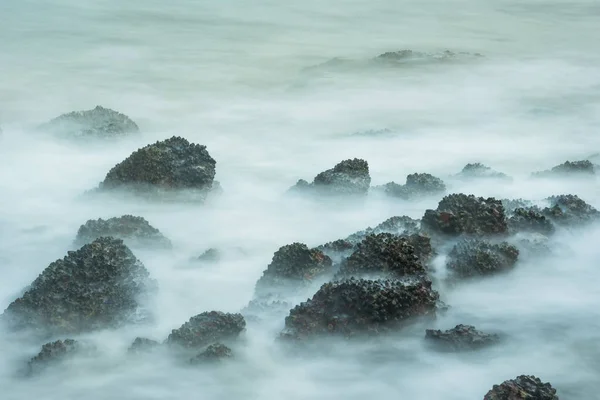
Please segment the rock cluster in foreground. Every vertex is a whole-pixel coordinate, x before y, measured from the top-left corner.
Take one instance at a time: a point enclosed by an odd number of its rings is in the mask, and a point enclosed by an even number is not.
[[[552,387],[550,383],[544,383],[538,378],[534,376],[521,375],[514,379],[505,381],[501,385],[496,385],[484,396],[484,400],[560,400],[556,394],[556,390]]]

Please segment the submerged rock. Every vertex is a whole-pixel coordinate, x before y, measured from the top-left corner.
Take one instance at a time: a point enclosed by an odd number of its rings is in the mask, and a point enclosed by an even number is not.
[[[3,320],[13,329],[31,329],[40,333],[57,334],[66,334],[117,327],[147,317],[140,300],[142,296],[155,289],[156,282],[149,278],[149,274],[144,266],[121,240],[110,237],[102,237],[76,251],[69,251],[67,256],[50,264],[28,288],[22,296],[10,304],[2,316]]]
[[[100,237],[110,236],[121,239],[128,245],[132,246],[168,248],[172,247],[170,240],[165,237],[159,230],[151,226],[148,221],[141,217],[129,215],[107,219],[89,220],[79,228],[74,244],[78,247],[91,242]]]
[[[484,400],[560,400],[556,394],[556,390],[552,387],[550,383],[544,383],[538,378],[534,376],[521,375],[514,379],[505,381],[499,385],[494,385],[492,389],[484,396]]]
[[[533,232],[542,234],[547,236],[552,234],[555,232],[555,228],[551,221],[544,216],[536,206],[531,208],[518,208],[514,210],[513,215],[509,218],[508,223],[509,230],[513,233],[522,232]]]
[[[571,176],[574,175],[594,176],[596,172],[594,164],[588,160],[582,160],[580,161],[567,161],[564,163],[556,166],[549,170],[542,171],[533,173],[532,176],[538,178]]]
[[[367,161],[355,158],[342,161],[333,168],[320,173],[316,176],[311,184],[304,180],[299,180],[297,184],[289,190],[293,192],[314,193],[330,195],[366,195],[369,189],[371,180]]]
[[[499,273],[513,268],[517,261],[519,254],[518,248],[506,242],[498,244],[493,244],[487,241],[479,240],[464,240],[455,245],[448,255],[446,266],[452,279],[461,278],[461,279],[485,276]]]
[[[160,346],[159,342],[148,338],[136,337],[136,338],[127,351],[130,353],[143,353],[148,352]]]
[[[125,115],[113,110],[100,106],[96,106],[93,110],[78,111],[64,114],[40,126],[39,129],[62,137],[74,139],[93,138],[111,138],[120,137],[140,132],[137,124]]]
[[[469,163],[458,173],[458,177],[464,179],[492,178],[493,179],[509,180],[513,179],[504,173],[496,171],[489,167],[483,164],[479,163]]]
[[[242,314],[234,314],[215,311],[201,313],[193,317],[179,328],[173,330],[167,339],[167,343],[173,345],[178,345],[184,348],[193,348],[206,346],[211,343],[223,341],[229,339],[235,339],[245,329],[246,323]]]
[[[202,200],[211,189],[214,181],[216,161],[212,158],[204,146],[191,143],[181,137],[174,136],[167,140],[159,141],[139,149],[109,171],[104,180],[99,186],[100,191],[122,189],[140,193],[170,192],[180,190],[192,191],[201,195]]]
[[[473,326],[460,324],[452,329],[444,331],[438,330],[426,330],[425,339],[441,351],[448,351],[452,352],[476,350],[498,343],[500,339],[498,335],[494,334],[489,334],[479,331]]]
[[[359,334],[377,334],[400,328],[413,317],[434,316],[437,310],[439,294],[431,288],[431,281],[425,280],[404,283],[397,280],[378,280],[351,279],[343,281],[324,284],[311,299],[293,308],[285,320],[285,328],[282,338],[299,339],[309,338],[319,335],[340,335],[348,337]]]
[[[442,180],[430,174],[424,173],[415,173],[407,176],[405,185],[400,185],[394,182],[388,183],[379,189],[389,196],[400,198],[406,200],[412,199],[420,197],[441,194],[446,191],[446,186]]]
[[[81,351],[82,347],[78,341],[70,339],[66,339],[64,340],[59,340],[44,344],[41,349],[40,353],[34,357],[28,362],[26,374],[31,375],[39,373],[50,366],[55,365],[71,357]]]
[[[550,203],[550,207],[547,207],[542,210],[542,214],[549,218],[556,223],[562,225],[575,225],[597,221],[600,217],[600,212],[575,195],[560,195],[550,197],[546,200]]]
[[[233,354],[230,348],[220,343],[215,343],[208,346],[205,350],[194,357],[190,359],[190,363],[196,365],[198,364],[211,363],[225,360],[233,357]]]
[[[454,52],[449,50],[445,50],[441,52],[431,53],[421,52],[408,49],[383,53],[373,59],[373,61],[386,63],[387,64],[402,64],[412,62],[444,61],[457,60],[467,58],[476,58],[483,57],[480,53]]]

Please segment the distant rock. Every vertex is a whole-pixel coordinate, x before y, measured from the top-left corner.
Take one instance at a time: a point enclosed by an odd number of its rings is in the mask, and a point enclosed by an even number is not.
[[[504,173],[496,171],[489,167],[483,164],[479,163],[469,163],[458,173],[457,177],[464,179],[479,179],[483,178],[492,179],[509,180],[513,179]]]
[[[459,324],[455,328],[444,331],[427,329],[425,339],[437,349],[442,351],[455,352],[476,350],[493,345],[498,343],[500,339],[498,335],[494,334],[489,334],[479,331],[473,326]]]
[[[415,51],[408,49],[403,50],[383,53],[372,60],[376,62],[381,62],[389,64],[400,64],[420,62],[443,61],[448,61],[469,58],[475,58],[484,57],[479,53],[457,52],[453,52],[449,50],[445,50],[441,52],[430,53]]]
[[[353,252],[355,248],[357,243],[352,241],[341,239],[340,239],[318,246],[317,249],[321,251],[326,255],[331,258],[333,262],[338,263],[343,259],[349,256]]]
[[[220,342],[229,339],[236,339],[245,328],[246,323],[242,314],[234,314],[215,311],[201,313],[193,317],[179,328],[173,330],[167,339],[166,343],[172,345],[177,345],[183,348],[196,348],[205,346],[211,343]]]
[[[41,349],[40,353],[31,359],[28,363],[26,373],[28,375],[33,375],[41,372],[50,366],[54,366],[78,353],[82,350],[81,344],[77,341],[70,339],[63,340],[59,340],[44,344]]]
[[[112,138],[123,137],[132,134],[139,133],[139,129],[136,123],[125,115],[113,110],[100,106],[96,106],[93,110],[77,111],[61,115],[58,117],[40,126],[38,129],[62,137],[71,139]]]
[[[556,166],[549,170],[537,172],[533,172],[532,176],[538,178],[561,177],[577,175],[590,176],[594,176],[596,172],[594,164],[588,160],[583,160],[579,161],[567,161],[564,163]]]
[[[431,281],[425,280],[404,283],[397,280],[377,280],[351,279],[343,281],[324,284],[311,299],[293,308],[285,320],[285,329],[282,333],[283,339],[305,339],[320,335],[341,335],[347,337],[363,334],[377,334],[400,328],[414,317],[435,316],[438,305],[439,294],[431,288]]]
[[[369,189],[371,180],[369,173],[368,163],[364,160],[355,158],[342,161],[333,168],[325,171],[318,174],[310,184],[304,180],[299,180],[297,184],[289,190],[293,193],[313,193],[327,195],[366,195]]]
[[[452,279],[462,279],[486,276],[495,274],[512,269],[517,261],[519,254],[518,248],[506,242],[495,244],[482,240],[463,240],[456,245],[448,255],[446,266]]]
[[[519,259],[525,259],[523,258],[546,256],[550,255],[557,250],[563,250],[567,247],[561,243],[554,243],[551,247],[550,245],[548,237],[542,234],[533,232],[520,232],[510,238],[510,242],[519,249]]]
[[[543,383],[538,377],[522,375],[514,379],[505,381],[499,385],[494,385],[492,389],[484,396],[484,400],[560,400],[556,394],[556,390],[552,387],[550,383]]]
[[[249,323],[259,321],[266,319],[272,320],[275,319],[280,318],[288,314],[289,310],[293,307],[293,304],[287,301],[281,300],[275,300],[264,298],[258,298],[250,301],[240,312]]]
[[[551,221],[543,215],[537,207],[530,208],[518,208],[513,211],[513,215],[509,218],[508,223],[509,230],[513,233],[522,232],[533,232],[548,236],[555,232],[555,228]]]
[[[222,257],[222,255],[220,251],[214,248],[209,248],[203,253],[199,256],[194,259],[194,261],[195,261],[208,264],[217,263]]]
[[[109,236],[121,239],[129,246],[135,247],[172,248],[171,242],[157,229],[151,226],[148,221],[141,217],[129,215],[124,215],[120,217],[110,218],[106,220],[102,219],[93,220],[89,220],[79,228],[74,244],[78,247],[91,242],[100,237]]]
[[[220,343],[215,343],[208,346],[205,350],[194,357],[189,362],[194,365],[217,362],[222,361],[226,359],[232,358],[233,354],[230,348]]]
[[[466,195],[461,193],[446,196],[440,201],[436,210],[426,210],[424,216],[421,221],[422,228],[426,231],[435,234],[442,234],[456,236],[463,234],[480,236],[485,235],[502,235],[507,233],[508,229],[507,223],[504,212],[504,208],[501,201],[491,198],[486,199],[472,195]]]
[[[205,146],[191,143],[181,137],[174,136],[169,139],[157,142],[139,149],[109,171],[104,180],[99,186],[99,191],[118,190],[125,190],[144,194],[155,193],[171,193],[175,191],[194,192],[202,201],[213,186],[216,162],[209,154]]]
[[[136,338],[127,351],[130,353],[136,353],[134,354],[144,353],[148,352],[160,346],[160,343],[154,340],[140,337],[136,337]]]
[[[362,231],[359,231],[347,237],[346,240],[353,243],[358,243],[364,240],[368,235],[384,233],[388,233],[396,235],[411,235],[419,232],[419,221],[406,216],[394,216],[384,221],[373,228],[369,227]]]
[[[600,220],[600,212],[575,195],[559,195],[550,197],[546,200],[550,203],[550,207],[544,208],[541,213],[559,225],[579,225]]]
[[[505,210],[505,212],[508,216],[514,213],[515,210],[519,208],[523,208],[527,209],[534,206],[534,204],[532,201],[519,198],[520,199],[502,199],[501,201]]]
[[[76,251],[69,251],[67,256],[50,264],[28,288],[22,296],[10,304],[2,316],[2,320],[15,330],[31,329],[42,334],[69,334],[116,327],[148,318],[148,312],[141,306],[140,298],[156,290],[156,282],[149,278],[149,274],[144,266],[121,240],[110,237],[102,237]]]
[[[394,182],[391,182],[380,187],[375,188],[375,190],[383,191],[386,195],[407,200],[428,196],[443,194],[446,190],[446,186],[442,180],[430,174],[424,173],[415,173],[407,176],[405,185],[400,185]]]

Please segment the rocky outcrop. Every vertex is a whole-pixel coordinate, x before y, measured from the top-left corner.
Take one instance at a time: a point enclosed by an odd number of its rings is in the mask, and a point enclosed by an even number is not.
[[[512,215],[508,221],[508,226],[511,233],[526,232],[540,233],[547,236],[552,234],[555,232],[555,228],[551,221],[543,215],[537,207],[533,207],[529,208],[518,208],[514,210]]]
[[[242,314],[234,314],[215,311],[201,313],[193,317],[179,328],[173,330],[167,339],[166,343],[170,345],[175,345],[184,348],[197,348],[205,346],[212,343],[235,339],[245,329],[246,323]]]
[[[57,334],[68,334],[115,327],[147,317],[140,298],[155,289],[155,283],[144,266],[125,245],[122,240],[109,237],[102,237],[76,251],[69,251],[67,256],[50,264],[28,288],[22,296],[11,303],[1,317],[13,330],[30,329],[40,333]]]
[[[89,220],[79,228],[74,244],[79,247],[87,243],[91,243],[98,238],[103,237],[110,236],[121,239],[129,246],[134,247],[171,248],[172,244],[159,230],[151,226],[148,221],[141,217],[129,215],[106,219]]]
[[[484,178],[489,179],[512,180],[509,176],[501,172],[496,171],[489,167],[483,164],[479,163],[469,163],[459,172],[457,176],[458,178],[467,180],[474,179],[480,179]]]
[[[550,207],[547,207],[542,210],[542,214],[558,224],[563,225],[579,225],[596,221],[600,219],[600,212],[575,195],[560,195],[558,196],[552,196],[546,200],[550,203]]]
[[[150,339],[141,337],[137,337],[128,349],[129,353],[139,354],[140,353],[145,353],[153,350],[160,346],[160,342]]]
[[[210,345],[202,352],[190,359],[190,364],[195,365],[201,364],[212,363],[222,361],[233,357],[232,350],[228,347],[220,343],[215,343]]]
[[[394,182],[392,182],[377,188],[383,191],[386,195],[407,200],[413,199],[426,196],[438,195],[443,194],[446,190],[446,185],[441,179],[426,173],[415,173],[407,176],[405,185],[400,185]]]
[[[435,349],[446,352],[455,352],[476,350],[493,345],[498,343],[500,339],[497,334],[489,334],[479,331],[473,326],[460,324],[452,329],[444,331],[438,330],[426,330],[425,338]]]
[[[79,353],[82,349],[81,344],[77,341],[70,339],[65,339],[44,344],[41,349],[40,353],[31,359],[27,364],[26,375],[33,375],[41,372],[50,366],[54,366]]]
[[[532,176],[536,178],[545,178],[560,177],[580,175],[581,176],[594,176],[596,172],[594,164],[588,160],[582,160],[580,161],[567,161],[564,163],[556,166],[549,170],[542,171],[533,173]]]
[[[518,249],[514,246],[506,242],[498,244],[493,244],[487,241],[479,240],[463,240],[456,245],[449,253],[446,265],[451,279],[464,279],[491,275],[503,272],[512,269],[516,263],[519,255]]]
[[[325,171],[318,174],[310,184],[304,180],[299,180],[295,186],[290,189],[291,192],[298,193],[313,193],[327,195],[366,195],[369,189],[371,180],[367,161],[355,158],[342,161],[333,168]]]
[[[556,390],[552,387],[550,383],[544,383],[538,378],[534,376],[521,375],[514,379],[505,381],[499,385],[494,385],[492,389],[484,396],[484,400],[560,400],[556,394]]]
[[[222,255],[220,251],[214,248],[210,248],[205,251],[199,256],[194,259],[194,261],[206,264],[213,264],[218,262],[222,257]]]
[[[285,329],[282,333],[282,338],[291,339],[304,339],[320,335],[341,335],[347,337],[363,334],[376,334],[398,329],[415,317],[434,316],[437,310],[439,295],[432,289],[430,280],[403,282],[396,280],[378,280],[350,279],[343,281],[324,284],[311,299],[293,308],[285,320]]]

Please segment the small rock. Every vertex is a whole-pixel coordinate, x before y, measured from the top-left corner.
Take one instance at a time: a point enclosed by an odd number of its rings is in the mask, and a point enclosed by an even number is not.
[[[39,354],[37,355],[28,362],[27,374],[31,375],[42,372],[45,369],[51,365],[55,365],[78,353],[81,349],[80,343],[71,339],[66,339],[64,340],[58,340],[54,342],[44,344]]]
[[[550,207],[545,207],[541,213],[556,223],[562,225],[577,225],[597,221],[600,217],[600,212],[575,195],[561,195],[557,196],[552,196],[546,200],[550,203]]]
[[[208,346],[205,350],[194,357],[190,359],[190,363],[194,365],[199,364],[216,362],[225,360],[226,359],[232,358],[233,354],[230,348],[222,344],[218,343],[215,343]]]
[[[215,311],[201,313],[193,317],[178,329],[174,329],[167,339],[167,343],[173,345],[178,345],[184,348],[195,348],[205,346],[211,343],[231,339],[235,339],[245,329],[246,323],[242,314],[234,314]]]
[[[485,276],[499,273],[513,268],[519,256],[519,252],[516,247],[506,242],[498,244],[493,244],[487,241],[479,240],[463,240],[456,245],[449,254],[446,266],[450,274],[453,279],[458,278],[462,279]]]
[[[513,214],[508,221],[508,226],[511,233],[524,232],[530,232],[539,233],[547,236],[552,234],[555,232],[555,228],[551,221],[542,214],[536,206],[531,208],[518,208],[514,210]]]
[[[443,351],[457,352],[462,351],[476,350],[498,343],[500,339],[498,335],[494,334],[489,334],[478,331],[474,326],[461,324],[452,329],[444,331],[427,329],[425,338],[437,348]]]
[[[543,383],[538,377],[522,375],[514,379],[505,381],[499,385],[494,385],[492,389],[484,396],[484,400],[560,400],[556,394],[556,390],[552,387],[550,383]]]
[[[160,346],[159,342],[148,338],[136,337],[136,338],[127,351],[130,353],[136,353],[136,354],[148,352]]]
[[[509,176],[501,172],[496,171],[485,165],[480,163],[469,163],[464,167],[458,175],[459,178],[466,179],[476,179],[485,178],[492,179],[509,180],[513,180]]]
[[[382,190],[389,196],[407,200],[425,196],[437,195],[446,192],[446,186],[442,180],[430,174],[424,173],[415,173],[407,176],[405,185],[401,185],[391,182],[383,186]]]
[[[333,168],[320,173],[315,177],[312,184],[304,180],[299,180],[297,184],[289,190],[293,192],[315,193],[327,195],[366,195],[369,189],[371,180],[367,161],[355,158],[342,161]]]
[[[550,170],[542,171],[533,173],[532,176],[538,178],[562,177],[576,175],[591,176],[595,176],[595,166],[591,161],[587,160],[582,160],[580,161],[573,161],[575,162],[567,161],[562,164],[558,165],[554,167]]]
[[[195,259],[195,261],[206,263],[215,263],[219,261],[222,257],[221,252],[218,250],[214,248],[209,248],[209,249]]]

